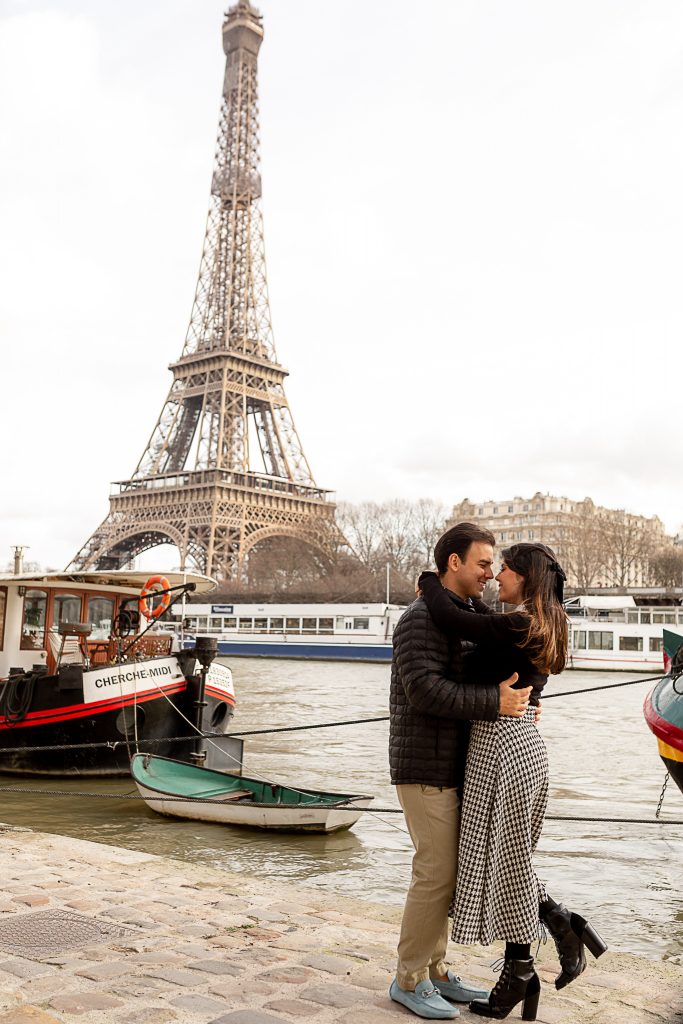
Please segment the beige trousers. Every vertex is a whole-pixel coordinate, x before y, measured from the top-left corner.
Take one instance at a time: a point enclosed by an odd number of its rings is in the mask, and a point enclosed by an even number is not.
[[[412,991],[419,982],[446,974],[447,966],[445,960],[449,932],[448,909],[455,891],[460,823],[460,799],[455,789],[409,784],[395,787],[415,850],[412,865],[412,875],[404,910],[398,946],[397,982],[401,988]]]

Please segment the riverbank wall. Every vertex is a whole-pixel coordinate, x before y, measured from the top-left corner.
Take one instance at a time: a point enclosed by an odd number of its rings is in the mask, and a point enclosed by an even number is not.
[[[258,878],[91,842],[0,825],[0,1024],[54,1024],[71,1021],[111,1024],[281,1024],[307,1020],[314,1024],[387,1024],[418,1019],[388,999],[387,990],[393,975],[400,909],[341,897],[279,881],[277,877]],[[683,966],[609,951],[576,982],[557,993],[552,983],[559,966],[551,943],[542,946],[537,960],[543,984],[538,1024],[683,1024]],[[454,948],[450,959],[458,973],[485,986],[496,980],[490,967],[500,948]],[[462,1006],[461,1021],[481,1020]]]

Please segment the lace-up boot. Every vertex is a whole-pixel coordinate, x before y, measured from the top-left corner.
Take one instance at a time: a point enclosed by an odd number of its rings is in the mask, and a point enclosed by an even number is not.
[[[535,1021],[540,997],[540,981],[535,971],[533,958],[526,959],[504,959],[500,978],[492,990],[487,1000],[473,1000],[469,1006],[470,1011],[478,1015],[495,1019],[504,1019],[518,1003],[523,1001],[522,1021]]]

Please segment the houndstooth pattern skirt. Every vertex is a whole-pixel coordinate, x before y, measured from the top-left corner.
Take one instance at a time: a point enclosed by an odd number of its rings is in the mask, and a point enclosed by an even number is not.
[[[548,764],[546,748],[534,721],[534,708],[528,708],[523,718],[500,716],[495,722],[479,721],[473,723],[470,736],[462,810],[457,885],[451,912],[453,918],[452,939],[461,944],[483,943],[487,945],[496,940],[526,943],[534,941],[539,933],[539,903],[546,898],[545,889],[533,869],[533,855],[542,831],[548,796]]]

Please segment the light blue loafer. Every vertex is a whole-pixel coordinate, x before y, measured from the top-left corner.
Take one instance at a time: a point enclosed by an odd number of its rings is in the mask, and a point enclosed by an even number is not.
[[[432,983],[438,990],[441,996],[449,1000],[456,1002],[468,1003],[475,999],[488,999],[489,993],[489,989],[482,989],[474,987],[463,981],[460,977],[456,975],[450,969],[447,971],[448,981],[442,981],[438,979],[431,979]]]
[[[443,999],[431,981],[424,981],[417,984],[414,992],[400,988],[395,978],[390,985],[389,994],[391,999],[403,1005],[417,1015],[427,1019],[447,1020],[456,1018],[460,1014],[457,1009]]]

